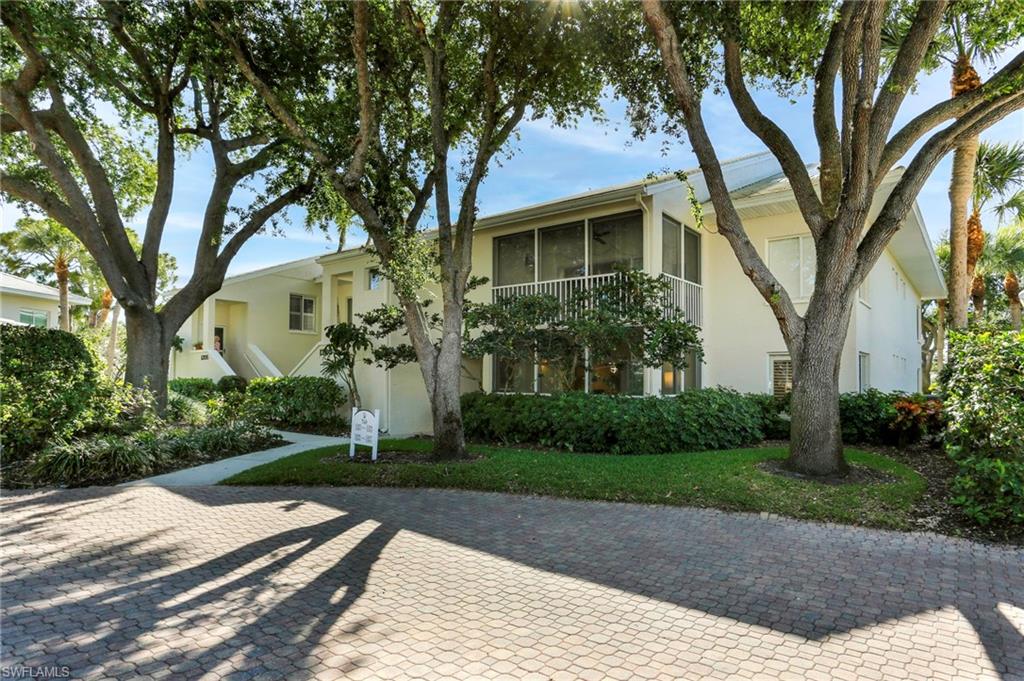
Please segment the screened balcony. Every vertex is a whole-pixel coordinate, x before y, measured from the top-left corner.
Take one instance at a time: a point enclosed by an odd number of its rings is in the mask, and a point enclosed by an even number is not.
[[[580,292],[614,282],[619,269],[643,269],[644,237],[642,212],[636,211],[521,232],[494,239],[494,277],[491,300],[498,302],[525,295],[551,295],[561,303],[564,316],[573,315],[572,302]],[[702,287],[700,283],[700,235],[666,216],[663,221],[662,276],[670,286],[666,296],[666,314],[681,314],[697,327],[702,325]]]

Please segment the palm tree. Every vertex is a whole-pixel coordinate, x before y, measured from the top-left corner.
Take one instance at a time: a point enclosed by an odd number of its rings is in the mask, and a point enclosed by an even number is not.
[[[70,311],[68,299],[69,277],[72,270],[80,265],[86,253],[80,241],[68,230],[54,220],[44,219],[22,218],[16,222],[15,248],[20,252],[40,258],[51,266],[56,278],[59,295],[59,328],[65,331],[70,331]]]
[[[985,286],[985,275],[976,271],[987,241],[981,221],[982,212],[994,199],[1000,202],[993,207],[999,220],[1024,218],[1024,147],[1024,143],[986,143],[980,143],[975,168],[972,195],[972,211],[968,223],[968,243],[966,269],[971,285],[971,297],[974,304],[976,318],[982,317]]]
[[[986,269],[1003,273],[1002,290],[1007,300],[1011,325],[1014,330],[1022,330],[1022,307],[1020,282],[1019,278],[1024,272],[1024,220],[1019,219],[1014,223],[1005,225],[996,231],[991,240],[991,245],[986,250],[984,257]]]

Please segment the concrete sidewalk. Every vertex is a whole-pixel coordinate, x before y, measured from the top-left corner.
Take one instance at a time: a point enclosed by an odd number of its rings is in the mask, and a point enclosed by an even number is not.
[[[346,444],[349,438],[342,437],[326,436],[276,430],[274,431],[291,444],[237,456],[186,469],[125,483],[121,486],[146,486],[177,487],[207,485],[213,485],[240,472],[256,466],[309,450],[327,446]]]

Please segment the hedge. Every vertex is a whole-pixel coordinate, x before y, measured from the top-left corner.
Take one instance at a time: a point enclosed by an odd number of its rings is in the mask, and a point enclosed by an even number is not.
[[[58,330],[0,324],[0,428],[3,434],[4,457],[7,462],[22,459],[41,447],[52,437],[67,437],[89,426],[93,419],[100,374],[97,361],[81,339],[70,333]]]
[[[218,392],[217,385],[210,378],[176,378],[169,380],[168,385],[170,390],[184,396],[194,399],[201,400],[205,400],[215,396]]]
[[[625,454],[642,454],[734,448],[754,444],[763,439],[761,409],[755,400],[731,390],[716,388],[685,392],[674,398],[630,397],[568,393],[554,396],[469,393],[462,397],[463,420],[467,438],[509,444],[527,444],[574,451]]]
[[[1024,332],[952,332],[949,337],[949,360],[945,374],[949,423],[946,439],[948,453],[958,463],[959,472],[951,487],[954,503],[960,506],[966,515],[982,525],[997,523],[1024,525]]]
[[[249,384],[240,405],[242,417],[284,428],[302,428],[343,421],[343,412],[347,399],[345,391],[333,380],[322,377],[264,377],[253,379]]]

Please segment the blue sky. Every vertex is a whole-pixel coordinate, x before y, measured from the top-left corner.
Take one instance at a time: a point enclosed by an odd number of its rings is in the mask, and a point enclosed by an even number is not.
[[[522,123],[514,157],[495,165],[481,187],[479,199],[480,216],[583,191],[640,178],[652,173],[696,167],[696,160],[684,139],[667,140],[661,135],[636,142],[624,118],[624,104],[609,97],[604,101],[607,124],[584,119],[575,129],[559,129],[542,119]],[[194,249],[212,175],[212,161],[201,148],[190,157],[178,160],[175,194],[166,229],[163,249],[177,257],[181,284],[191,271]],[[322,233],[310,233],[303,228],[300,210],[293,209],[280,234],[266,234],[253,237],[236,256],[229,273],[235,274],[299,258],[331,252],[337,249],[336,233],[329,238]],[[727,97],[708,95],[704,105],[704,117],[721,159],[764,150],[759,141],[742,125]],[[786,130],[807,162],[817,161],[817,150],[811,126],[809,97],[789,101],[764,92],[756,96],[762,109]],[[951,161],[949,156],[936,168],[918,199],[933,241],[949,230],[947,190]],[[922,78],[916,91],[907,98],[897,120],[897,126],[948,95],[948,73],[945,69]],[[983,140],[1024,141],[1024,112],[1018,112],[984,133]],[[10,229],[19,214],[11,205],[3,206],[3,229]],[[366,236],[359,230],[350,230],[347,246],[362,244]],[[130,221],[133,226],[144,225],[144,212]],[[995,229],[995,218],[987,215],[986,228]],[[986,76],[994,69],[984,68],[981,75]],[[247,197],[236,194],[236,203]]]

